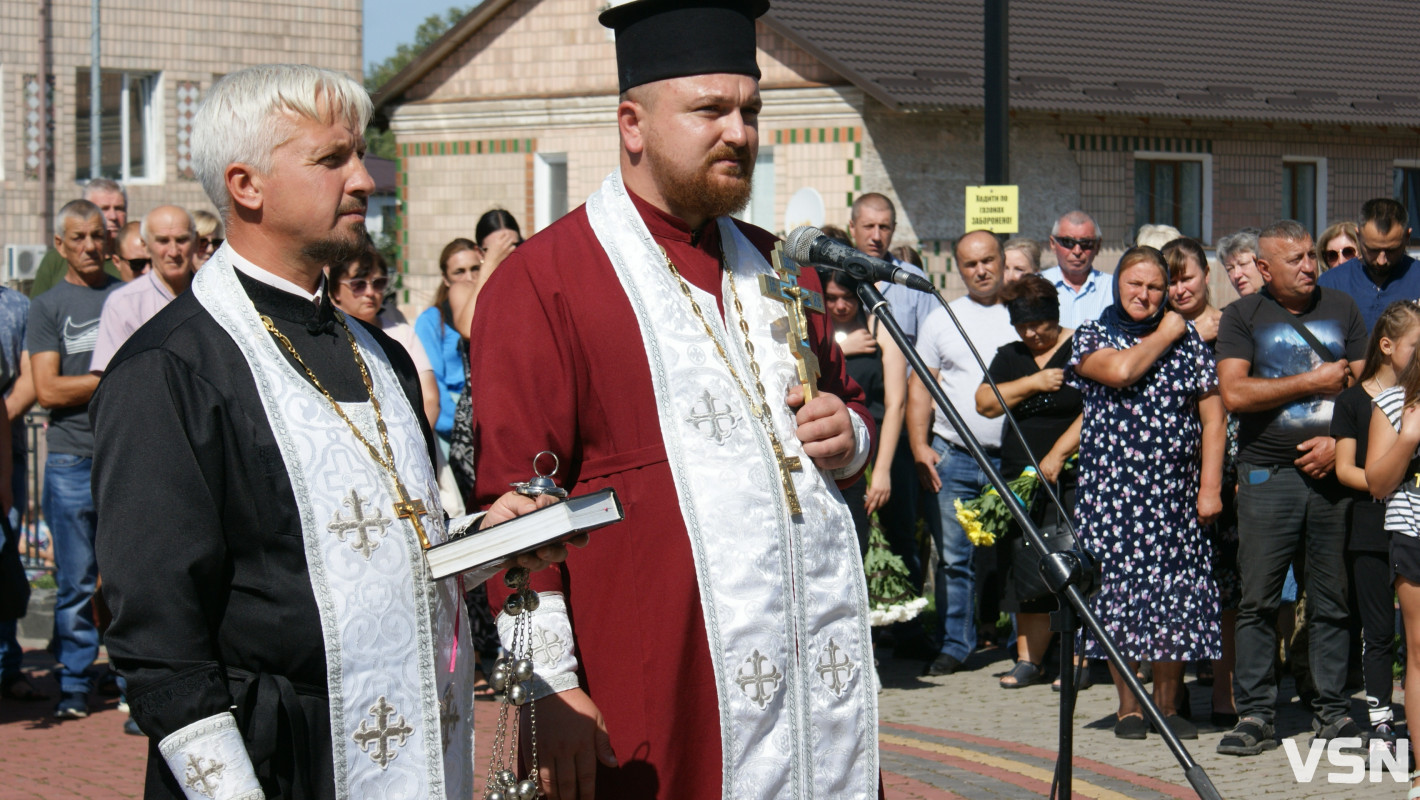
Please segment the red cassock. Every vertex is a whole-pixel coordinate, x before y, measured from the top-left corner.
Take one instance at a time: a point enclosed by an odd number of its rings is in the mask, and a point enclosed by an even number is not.
[[[721,746],[715,686],[693,556],[664,447],[650,371],[636,316],[582,206],[521,245],[482,290],[471,335],[471,377],[478,506],[484,507],[533,473],[533,455],[548,449],[562,458],[556,481],[576,495],[611,487],[623,501],[625,522],[592,534],[588,547],[571,552],[565,564],[533,574],[533,589],[564,592],[574,633],[582,686],[601,709],[620,767],[598,766],[597,795],[608,798],[721,798]],[[687,280],[722,301],[720,235],[712,222],[696,238],[685,223],[632,196],[641,218]],[[822,371],[819,388],[839,396],[871,427],[862,391],[848,376],[824,314],[810,313],[812,340]],[[738,222],[746,237],[768,258],[776,239],[766,231]],[[487,583],[495,610],[508,594],[500,577]],[[818,276],[806,267],[798,280],[804,288],[821,292]]]

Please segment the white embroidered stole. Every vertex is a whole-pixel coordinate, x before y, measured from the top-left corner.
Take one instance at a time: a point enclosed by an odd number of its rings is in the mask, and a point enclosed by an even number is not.
[[[342,798],[469,798],[473,790],[472,672],[476,657],[469,642],[462,600],[453,581],[431,582],[412,523],[396,516],[394,484],[317,389],[286,360],[242,288],[223,247],[194,278],[193,293],[238,346],[249,365],[288,472],[299,511],[309,574],[320,615],[326,653],[336,796]],[[444,514],[422,431],[384,351],[353,319],[348,323],[367,365],[386,426],[396,468],[411,498],[422,498],[428,510],[421,523],[433,544],[445,540]],[[377,449],[382,448],[369,402],[341,406]]]
[[[724,798],[876,798],[878,780],[877,713],[871,648],[864,575],[852,518],[835,485],[805,455],[795,433],[795,418],[782,399],[798,376],[786,341],[787,307],[761,296],[756,277],[773,270],[728,217],[718,221],[726,261],[741,299],[777,435],[786,455],[801,459],[792,477],[804,512],[790,516],[771,441],[696,316],[615,171],[586,203],[589,221],[613,265],[636,314],[650,366],[664,442],[694,556],[720,705]],[[752,396],[756,392],[727,274],[721,279],[727,320],[720,321],[715,298],[691,285],[693,295]]]

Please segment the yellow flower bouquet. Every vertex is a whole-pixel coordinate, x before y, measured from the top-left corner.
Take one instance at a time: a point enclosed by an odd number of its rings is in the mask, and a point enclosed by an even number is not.
[[[954,501],[957,519],[966,533],[969,540],[974,546],[993,546],[999,536],[1004,535],[1013,522],[1013,518],[1005,500],[999,495],[994,487],[988,486],[979,497],[965,502],[958,499]],[[1016,479],[1006,485],[1026,509],[1031,508],[1031,503],[1040,485],[1040,478],[1034,467],[1027,466]],[[1077,460],[1077,456],[1070,456],[1065,465],[1066,469],[1072,468]]]

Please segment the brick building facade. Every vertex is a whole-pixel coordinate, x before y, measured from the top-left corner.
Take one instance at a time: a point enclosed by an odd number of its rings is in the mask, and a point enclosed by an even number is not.
[[[1210,246],[1221,235],[1288,215],[1316,229],[1353,216],[1368,197],[1391,195],[1420,171],[1420,69],[1387,56],[1420,39],[1420,19],[1394,3],[1296,2],[1287,19],[1222,0],[1203,0],[1186,10],[1160,3],[1102,0],[1064,6],[1043,0],[1019,0],[1011,5],[1011,182],[1020,185],[1022,234],[1044,241],[1055,217],[1078,206],[1097,216],[1107,245],[1097,264],[1108,268],[1144,222],[1170,222]],[[951,242],[964,232],[964,187],[983,181],[982,24],[977,0],[905,1],[777,0],[758,26],[763,100],[755,194],[742,217],[781,234],[804,222],[845,225],[852,199],[868,190],[884,192],[899,205],[898,243],[918,245],[950,294],[961,290],[948,264]],[[470,236],[475,218],[494,205],[513,211],[529,235],[582,201],[617,163],[614,40],[595,20],[601,0],[486,0],[375,96],[396,138],[409,304],[426,304],[437,279],[437,252],[454,236]],[[1324,22],[1345,18],[1350,26],[1342,42]],[[1224,276],[1214,270],[1218,301],[1232,298]]]
[[[130,220],[165,202],[212,210],[188,160],[187,137],[198,100],[218,76],[254,64],[298,60],[361,77],[362,6],[360,0],[249,0],[238,3],[156,4],[142,0],[104,0],[100,7],[103,176],[123,180],[128,189]],[[48,245],[52,240],[52,215],[63,203],[78,197],[89,172],[89,91],[91,4],[86,0],[0,0],[0,205],[0,245]],[[48,61],[50,193],[43,198],[37,158],[41,145],[38,112],[41,62]],[[48,8],[49,23],[42,37],[41,8]]]

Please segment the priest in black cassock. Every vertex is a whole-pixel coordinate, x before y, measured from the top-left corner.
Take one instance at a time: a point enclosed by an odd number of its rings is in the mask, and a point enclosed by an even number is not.
[[[473,790],[472,651],[457,581],[430,581],[420,543],[442,541],[445,531],[416,370],[403,348],[377,329],[334,311],[323,281],[323,265],[353,259],[367,243],[362,223],[373,182],[361,162],[371,103],[361,86],[346,76],[306,66],[269,65],[229,74],[215,84],[196,115],[192,142],[200,179],[225,219],[228,238],[184,293],[136,332],[114,358],[92,401],[99,563],[114,620],[106,636],[110,657],[127,680],[132,716],[151,741],[146,798],[470,798]],[[510,494],[488,511],[486,523],[531,511],[534,501]],[[520,562],[534,568],[565,555],[555,547]]]

